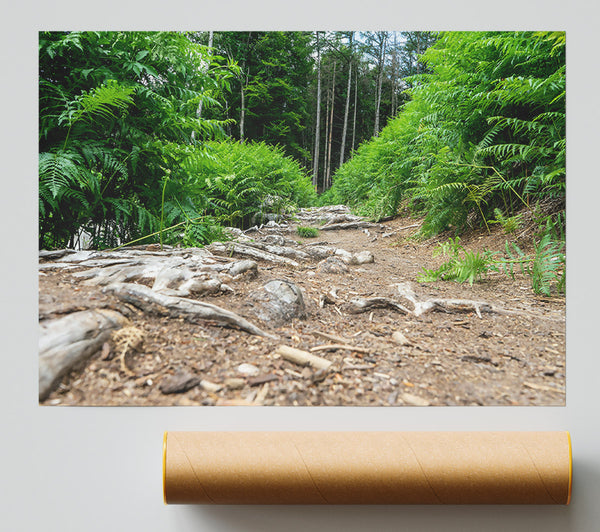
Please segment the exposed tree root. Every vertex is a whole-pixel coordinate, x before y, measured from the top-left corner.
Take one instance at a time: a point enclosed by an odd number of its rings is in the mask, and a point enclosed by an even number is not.
[[[532,317],[541,319],[554,320],[554,318],[532,314],[526,312],[503,309],[484,301],[432,298],[422,301],[418,300],[410,284],[405,282],[396,285],[399,294],[413,304],[413,309],[411,310],[398,302],[386,297],[376,297],[368,298],[356,297],[349,301],[348,311],[352,313],[360,313],[368,311],[374,308],[391,308],[408,315],[418,317],[433,311],[439,311],[449,313],[457,313],[474,312],[481,319],[483,313],[493,313],[497,314]]]
[[[87,359],[102,348],[103,343],[109,339],[112,331],[127,325],[129,321],[118,312],[107,309],[98,309],[73,313],[57,319],[45,321],[40,324],[39,355],[39,397],[40,401],[44,400],[68,372],[85,363]]]
[[[252,334],[270,338],[277,338],[262,330],[240,316],[232,312],[214,305],[190,299],[158,293],[145,286],[132,283],[116,283],[106,287],[104,291],[112,293],[118,298],[139,308],[146,312],[173,317],[181,317],[189,321],[206,320],[215,321],[224,325],[235,327]]]
[[[391,308],[406,314],[412,314],[411,311],[402,305],[386,297],[379,297],[367,298],[357,297],[350,300],[348,310],[352,313],[360,313],[365,312],[374,308]]]
[[[283,264],[287,264],[294,267],[298,267],[301,265],[298,262],[288,257],[282,256],[245,244],[230,242],[227,243],[215,242],[207,247],[215,254],[231,256],[233,255],[237,255],[265,261]]]

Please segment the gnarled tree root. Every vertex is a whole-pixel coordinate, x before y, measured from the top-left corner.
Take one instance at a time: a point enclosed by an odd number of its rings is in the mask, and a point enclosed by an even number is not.
[[[98,309],[76,312],[60,318],[46,321],[40,323],[39,356],[39,400],[43,401],[60,382],[63,377],[70,371],[83,364],[95,353],[100,350],[104,342],[108,340],[113,331],[127,325],[129,321],[118,312],[108,309]]]
[[[143,285],[131,283],[115,283],[108,286],[103,290],[113,294],[120,299],[137,307],[145,312],[173,317],[181,317],[192,322],[199,320],[208,320],[217,322],[227,326],[232,326],[255,335],[276,339],[276,337],[262,330],[242,317],[230,311],[211,304],[185,298],[158,293]]]

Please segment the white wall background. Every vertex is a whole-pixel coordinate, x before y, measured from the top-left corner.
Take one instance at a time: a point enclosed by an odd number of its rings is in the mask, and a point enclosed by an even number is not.
[[[37,3],[28,1],[3,6],[0,89],[2,94],[0,221],[0,409],[2,425],[0,440],[0,530],[12,531],[76,532],[135,531],[251,531],[434,531],[600,531],[600,387],[598,244],[598,128],[600,123],[598,62],[597,11],[589,0],[509,0],[489,2],[466,0],[422,2],[338,0],[185,2],[180,0],[127,3],[110,0],[89,5],[72,0]],[[522,407],[334,408],[80,408],[38,407],[37,402],[37,145],[37,31],[44,29],[389,29],[546,29],[567,30],[568,68],[568,219],[567,406],[563,408]],[[162,505],[161,452],[163,430],[571,430],[574,454],[573,503],[568,507],[467,506],[299,507],[191,507]]]

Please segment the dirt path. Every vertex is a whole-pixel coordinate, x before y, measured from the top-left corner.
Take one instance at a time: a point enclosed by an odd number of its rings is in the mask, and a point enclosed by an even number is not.
[[[418,220],[401,218],[366,228],[320,231],[318,238],[300,238],[292,226],[285,232],[271,232],[299,242],[304,250],[318,243],[355,253],[370,250],[375,262],[348,266],[346,273],[326,273],[317,260],[302,261],[299,266],[258,260],[257,274],[230,278],[227,291],[198,298],[241,315],[278,339],[267,338],[208,322],[191,323],[181,318],[168,318],[145,313],[72,275],[81,269],[66,270],[47,267],[40,270],[40,317],[45,320],[88,308],[112,308],[125,313],[130,321],[128,331],[138,339],[127,344],[127,332],[106,342],[83,367],[70,372],[42,404],[53,405],[239,405],[563,405],[565,401],[565,299],[534,296],[528,279],[519,275],[514,279],[498,274],[472,286],[448,282],[420,284],[415,279],[423,267],[435,268],[443,259],[431,257],[436,243],[445,238],[419,243],[407,238],[418,230]],[[396,284],[410,281],[419,299],[438,298],[479,300],[520,313],[515,315],[432,312],[419,317],[388,308],[374,308],[362,313],[353,313],[348,303],[354,298],[384,297],[401,302]],[[250,295],[272,279],[291,281],[301,288],[306,309],[306,318],[289,320],[279,327],[258,318]],[[304,367],[284,359],[275,349],[282,344],[315,354],[333,363],[328,370]],[[473,233],[462,238],[465,248],[502,250],[506,237],[497,226],[491,234]],[[257,240],[267,232],[246,233]],[[352,347],[324,348],[336,344]]]

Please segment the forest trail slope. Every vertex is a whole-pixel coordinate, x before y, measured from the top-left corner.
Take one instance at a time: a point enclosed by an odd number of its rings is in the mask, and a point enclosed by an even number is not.
[[[42,254],[40,258],[40,319],[42,325],[86,309],[109,309],[123,314],[130,322],[99,343],[93,353],[66,373],[41,403],[53,405],[561,405],[565,404],[565,299],[535,296],[526,277],[495,274],[472,286],[450,282],[420,283],[415,279],[422,268],[435,268],[444,260],[431,254],[439,239],[420,243],[409,238],[419,228],[420,220],[400,218],[373,225],[351,216],[343,207],[302,210],[293,222],[268,225],[236,235],[236,241],[214,244],[203,250],[163,249],[149,245],[118,254],[102,252]],[[278,319],[262,312],[269,297],[264,287],[274,280],[299,289],[305,307]],[[502,250],[506,236],[498,226],[491,233],[473,232],[463,238],[464,248]],[[415,304],[435,300],[485,302],[488,306],[439,306],[419,315]],[[317,238],[300,237],[296,230],[298,225],[320,228]],[[285,354],[288,348],[299,350],[301,359],[293,361]],[[228,323],[210,304],[235,315]],[[213,313],[202,319],[189,316],[198,311]],[[129,289],[135,294],[127,299],[123,294]]]

